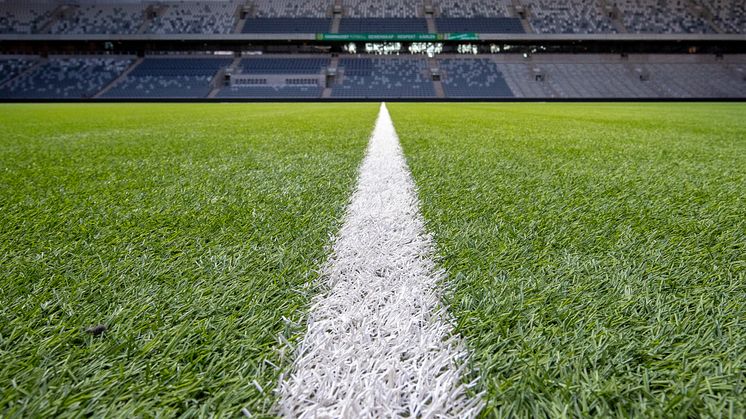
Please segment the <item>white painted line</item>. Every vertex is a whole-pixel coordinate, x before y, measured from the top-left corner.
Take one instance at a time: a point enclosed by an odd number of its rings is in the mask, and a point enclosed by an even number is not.
[[[326,417],[475,417],[483,405],[480,398],[469,398],[461,378],[468,354],[460,338],[453,333],[450,318],[439,298],[439,282],[444,274],[434,266],[432,240],[426,232],[419,209],[416,191],[386,106],[382,104],[344,223],[333,246],[333,253],[321,276],[330,290],[313,300],[306,334],[300,345],[291,375],[280,380],[278,410],[282,416],[307,418]]]

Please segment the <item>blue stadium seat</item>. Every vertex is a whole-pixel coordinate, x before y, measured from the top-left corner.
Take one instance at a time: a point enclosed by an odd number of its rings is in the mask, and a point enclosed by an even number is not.
[[[447,98],[493,98],[514,97],[513,93],[507,84],[502,74],[498,69],[496,64],[488,59],[470,58],[463,59],[446,59],[440,60],[440,68],[442,73],[442,84]]]
[[[128,68],[133,60],[127,59],[97,58],[52,58],[45,63],[16,79],[4,84],[0,90],[0,97],[5,98],[42,99],[72,99],[91,98]]]
[[[288,18],[257,18],[247,19],[242,30],[243,33],[326,33],[330,31],[331,19],[325,18]]]
[[[439,33],[467,32],[486,33],[515,33],[513,34],[525,33],[522,25],[520,19],[508,17],[484,17],[462,18],[454,18],[440,17],[435,20]]]
[[[103,95],[107,98],[204,98],[210,93],[211,89],[210,83],[218,71],[232,62],[231,58],[147,58],[113,88]]]
[[[428,33],[427,23],[425,19],[415,18],[352,18],[344,17],[340,22],[339,33],[349,34],[372,33],[384,34],[389,33]]]
[[[312,58],[277,58],[264,57],[260,58],[245,58],[241,60],[240,66],[242,73],[251,74],[317,74],[329,65],[330,60],[328,57]]]
[[[332,98],[431,98],[436,97],[432,81],[427,76],[427,63],[425,59],[414,58],[410,59],[400,58],[342,58],[339,64],[343,74],[341,83],[332,88]]]

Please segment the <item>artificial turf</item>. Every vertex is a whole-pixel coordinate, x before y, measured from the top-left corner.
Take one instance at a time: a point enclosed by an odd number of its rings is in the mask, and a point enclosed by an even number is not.
[[[415,178],[428,227],[434,235],[450,282],[448,301],[457,320],[457,330],[466,337],[473,353],[472,374],[487,403],[483,416],[548,417],[746,417],[746,151],[746,107],[742,104],[392,104],[388,105]]]
[[[0,417],[43,417],[96,416],[156,417],[237,416],[245,406],[252,413],[268,412],[278,372],[288,358],[281,355],[282,337],[291,339],[306,310],[310,282],[326,257],[330,238],[340,222],[378,109],[377,104],[209,105],[0,105]],[[101,323],[107,329],[97,336],[85,330]]]

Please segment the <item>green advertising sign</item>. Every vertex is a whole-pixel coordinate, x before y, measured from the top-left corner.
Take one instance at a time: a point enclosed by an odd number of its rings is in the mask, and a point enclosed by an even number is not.
[[[474,33],[450,33],[446,34],[445,39],[450,40],[477,40],[479,39],[478,34]]]
[[[375,42],[386,41],[424,41],[422,42],[444,40],[464,41],[479,40],[478,33],[451,33],[443,34],[415,33],[393,34],[375,34],[371,33],[361,34],[343,34],[319,33],[315,36],[317,40],[334,41],[371,41]]]
[[[337,41],[435,41],[443,38],[440,34],[435,34],[416,33],[406,34],[342,34],[320,33],[316,36],[316,40]]]

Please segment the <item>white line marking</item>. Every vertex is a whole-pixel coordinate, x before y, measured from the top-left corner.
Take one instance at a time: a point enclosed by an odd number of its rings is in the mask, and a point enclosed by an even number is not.
[[[299,347],[291,375],[280,380],[278,412],[285,417],[387,417],[396,416],[419,417],[474,417],[483,406],[480,398],[469,398],[466,393],[468,386],[461,381],[468,354],[460,338],[453,333],[449,316],[439,299],[438,284],[444,274],[434,266],[432,240],[426,232],[419,210],[416,191],[386,106],[382,104],[344,223],[333,246],[333,254],[322,272],[322,278],[329,287],[328,293],[313,300],[306,334]]]

